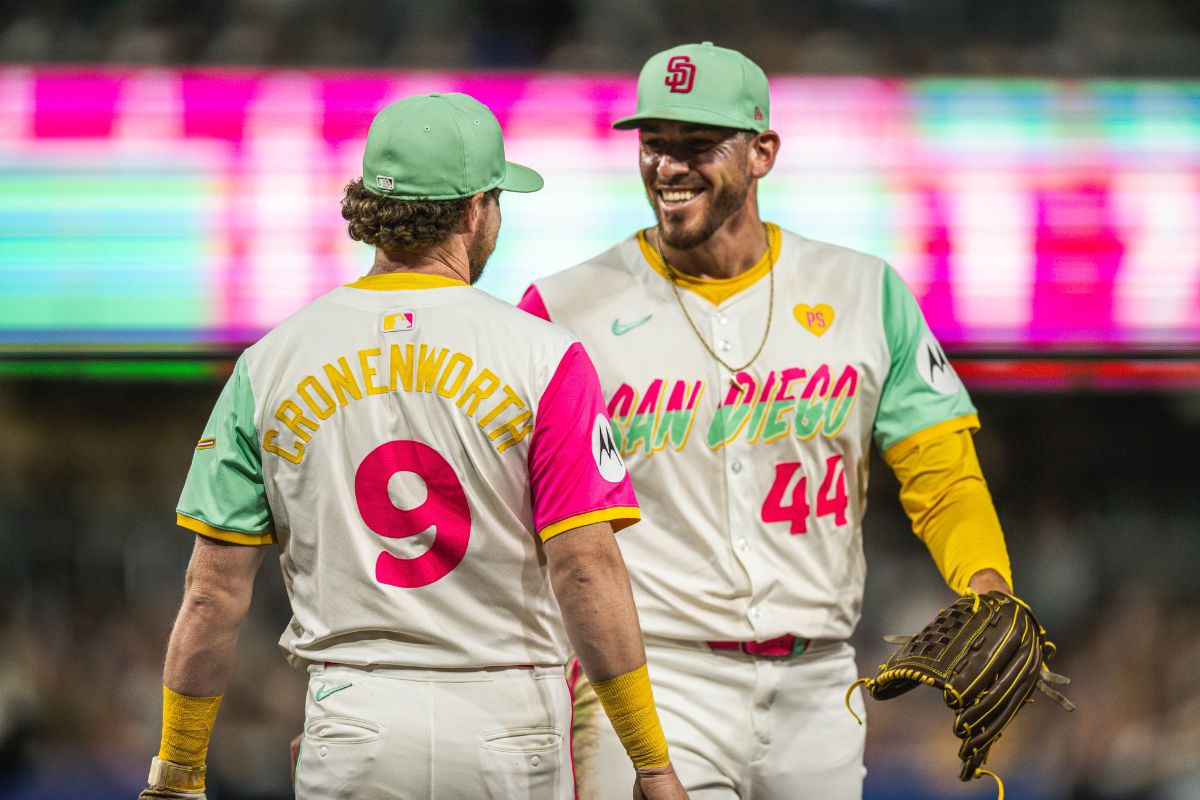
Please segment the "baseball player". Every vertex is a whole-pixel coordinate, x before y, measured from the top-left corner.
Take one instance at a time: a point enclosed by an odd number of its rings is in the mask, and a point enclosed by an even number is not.
[[[950,588],[1010,591],[1011,577],[1004,539],[971,442],[979,423],[967,394],[899,275],[880,259],[788,232],[760,220],[755,191],[774,165],[781,139],[771,128],[767,77],[757,65],[738,52],[705,43],[679,46],[650,57],[639,76],[637,112],[613,126],[640,132],[640,175],[658,222],[581,265],[534,283],[519,305],[574,332],[595,360],[618,445],[641,499],[644,518],[636,535],[621,540],[644,632],[660,715],[684,784],[693,798],[775,800],[859,798],[862,792],[864,731],[842,706],[846,689],[857,678],[853,650],[847,643],[860,615],[865,572],[862,544],[869,450],[872,440],[900,479],[902,503]],[[576,684],[574,755],[580,800],[622,798],[634,778],[583,677]],[[859,717],[865,711],[857,691],[850,700]]]
[[[535,171],[505,161],[500,125],[486,107],[464,94],[431,94],[396,102],[376,115],[366,141],[362,180],[348,185],[342,207],[352,237],[377,247],[370,274],[319,298],[279,325],[240,357],[198,444],[178,508],[178,523],[197,534],[184,597],[166,656],[162,744],[142,798],[203,798],[205,755],[257,569],[270,545],[277,545],[294,617],[279,641],[290,662],[310,673],[302,749],[295,777],[297,798],[572,798],[568,741],[571,707],[563,666],[571,643],[639,773],[636,797],[686,798],[672,770],[648,682],[641,637],[624,567],[612,533],[639,519],[638,505],[613,438],[594,368],[577,339],[473,288],[495,244],[500,225],[499,191],[536,192],[544,183]]]

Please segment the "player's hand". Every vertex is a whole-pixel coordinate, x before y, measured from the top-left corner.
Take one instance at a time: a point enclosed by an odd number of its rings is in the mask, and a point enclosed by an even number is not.
[[[301,749],[302,738],[303,734],[298,734],[290,741],[290,754],[291,778],[293,785],[295,784],[296,770]]]
[[[638,769],[633,792],[633,800],[687,800],[688,796],[677,776],[672,766],[668,764],[667,766],[647,769]]]

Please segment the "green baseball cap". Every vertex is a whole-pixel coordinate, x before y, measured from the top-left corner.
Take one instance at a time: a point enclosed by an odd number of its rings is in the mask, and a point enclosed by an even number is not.
[[[496,118],[486,106],[468,95],[459,93],[432,93],[407,98],[388,105],[375,116],[368,133],[363,160],[363,180],[365,188],[378,195],[399,199],[447,200],[465,197],[496,188],[517,192],[535,192],[543,187],[544,179],[532,169],[506,161],[501,128]]]
[[[648,120],[670,120],[764,132],[769,128],[769,89],[766,75],[760,67],[738,51],[714,46],[711,41],[698,44],[686,44],[656,54],[647,61],[639,74],[637,94],[637,112],[612,124],[615,129],[635,129]]]

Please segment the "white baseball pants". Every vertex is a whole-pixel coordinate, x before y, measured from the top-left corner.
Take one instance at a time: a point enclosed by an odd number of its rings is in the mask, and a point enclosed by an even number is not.
[[[864,776],[865,727],[858,725],[844,706],[845,692],[857,676],[853,648],[843,642],[815,645],[802,654],[781,659],[755,657],[735,651],[715,652],[705,644],[647,638],[646,651],[654,694],[675,769],[693,800],[861,800]],[[572,670],[575,698],[573,755],[579,800],[629,800],[635,773],[589,684],[578,670]],[[859,717],[866,718],[862,695],[857,690],[850,701]]]
[[[570,698],[563,669],[546,667],[469,670],[440,670],[381,667],[366,668],[339,666],[311,666],[303,741],[296,773],[296,800],[330,800],[337,798],[384,800],[571,800],[573,791],[568,738],[571,718]]]

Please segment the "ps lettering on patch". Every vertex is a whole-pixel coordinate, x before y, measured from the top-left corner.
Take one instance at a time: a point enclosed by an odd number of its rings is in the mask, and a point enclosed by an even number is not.
[[[670,58],[667,67],[668,73],[664,83],[669,87],[672,93],[687,93],[692,92],[696,68],[688,56],[681,55]]]

